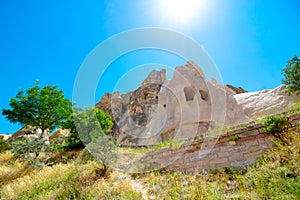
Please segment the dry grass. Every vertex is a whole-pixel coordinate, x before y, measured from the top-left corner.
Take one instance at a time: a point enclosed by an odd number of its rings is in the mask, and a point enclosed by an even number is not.
[[[33,171],[33,168],[26,164],[18,161],[12,162],[10,162],[10,158],[11,159],[13,155],[11,152],[7,151],[1,154],[0,155],[0,185],[3,186],[19,178],[24,176],[29,173]]]
[[[10,151],[7,151],[1,154],[0,155],[0,165],[2,165],[6,163],[11,159],[13,155]]]
[[[98,174],[99,170],[103,167],[94,161],[91,161],[86,163],[74,162],[63,164],[62,163],[51,167],[45,167],[41,169],[35,169],[23,176],[20,175],[15,181],[6,182],[6,184],[1,186],[1,197],[4,199],[108,199],[112,197],[117,197],[117,199],[134,199],[132,198],[141,199],[141,193],[135,191],[131,185],[130,179],[119,179],[119,174],[115,171],[106,178]],[[13,166],[1,166],[1,174],[3,171],[6,176],[13,171],[20,171],[22,168],[22,163],[15,162]]]

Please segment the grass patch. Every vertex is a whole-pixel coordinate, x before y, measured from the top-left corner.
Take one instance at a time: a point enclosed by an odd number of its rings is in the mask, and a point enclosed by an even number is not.
[[[236,141],[240,138],[236,135],[230,137],[230,141]]]
[[[182,144],[184,143],[183,141],[179,141],[175,139],[171,138],[169,140],[163,141],[159,143],[155,146],[154,145],[153,150],[158,150],[162,149],[167,148],[179,149]]]
[[[79,199],[140,199],[141,193],[137,192],[131,187],[130,180],[126,179],[121,181],[117,178],[115,173],[107,178],[101,177],[97,171],[103,167],[95,161],[91,161],[86,163],[82,163],[74,162],[65,164],[61,163],[51,167],[44,167],[41,169],[36,169],[23,176],[19,176],[17,180],[6,184],[1,187],[1,197],[5,199]]]

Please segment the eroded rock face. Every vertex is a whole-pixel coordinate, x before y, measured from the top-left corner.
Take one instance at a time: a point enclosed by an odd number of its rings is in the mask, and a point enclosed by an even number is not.
[[[159,94],[159,105],[165,109],[166,117],[164,128],[162,129],[161,134],[164,135],[164,132],[168,132],[170,129],[175,128],[175,131],[172,137],[180,139],[186,139],[195,137],[196,135],[200,135],[206,132],[208,128],[213,126],[234,125],[241,123],[247,122],[248,120],[240,106],[238,106],[233,96],[227,94],[225,90],[207,81],[201,69],[194,62],[189,62],[184,66],[176,67],[173,78],[169,81],[165,82]],[[156,119],[155,115],[152,119]]]
[[[0,140],[7,140],[12,136],[10,134],[0,134]]]
[[[244,110],[246,115],[253,119],[264,116],[277,114],[287,110],[292,104],[300,101],[300,96],[297,96],[294,94],[290,96],[285,92],[285,88],[284,86],[280,86],[272,90],[265,90],[234,95],[234,97],[239,105],[241,105]]]
[[[132,92],[125,94],[120,94],[118,91],[112,94],[106,93],[102,98],[95,106],[111,114],[114,125],[112,129],[111,133],[116,140],[121,144],[127,145],[131,144],[135,144],[137,136],[141,133],[145,131],[150,119],[149,117],[154,105],[157,105],[158,101],[158,94],[161,88],[163,83],[166,79],[166,71],[164,70],[159,71],[153,70],[149,75],[143,82],[141,86],[136,90]]]
[[[247,91],[241,87],[235,87],[231,85],[227,84],[227,85],[218,84],[216,80],[213,78],[211,78],[210,81],[210,83],[214,85],[214,86],[219,88],[225,91],[227,94],[232,95],[244,93],[249,92]]]
[[[234,98],[226,92],[224,88],[216,87],[217,82],[211,83],[206,80],[202,71],[194,62],[188,62],[185,66],[176,67],[173,78],[167,81],[165,70],[157,71],[152,71],[148,77],[137,90],[123,95],[117,92],[111,95],[106,93],[96,106],[111,114],[115,124],[113,128],[113,135],[121,145],[152,145],[163,140],[173,137],[179,139],[188,139],[205,133],[211,126],[235,125],[241,123],[249,122],[249,120]]]
[[[60,128],[56,130],[49,138],[49,139],[53,139],[58,138],[61,136],[68,137],[71,135],[70,130],[66,129],[62,129]]]
[[[241,87],[235,87],[231,85],[227,84],[226,87],[227,87],[234,91],[236,95],[237,94],[246,93],[249,91],[247,91]]]
[[[44,134],[40,128],[33,127],[29,125],[25,125],[27,126],[24,126],[19,130],[13,134],[8,139],[9,142],[11,142],[25,138],[31,139],[32,138],[43,138],[45,140],[45,144],[50,145],[49,140],[49,131],[48,129],[44,131]]]

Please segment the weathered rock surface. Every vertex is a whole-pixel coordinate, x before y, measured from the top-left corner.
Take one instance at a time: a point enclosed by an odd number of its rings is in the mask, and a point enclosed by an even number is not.
[[[258,117],[269,115],[277,114],[287,110],[292,104],[300,101],[300,96],[293,95],[289,96],[285,91],[285,87],[284,86],[280,86],[272,90],[264,90],[255,92],[251,92],[240,94],[233,95],[239,105],[244,109],[246,115],[251,118],[255,119]]]
[[[42,133],[41,129],[33,127],[29,125],[27,125],[21,128],[21,129],[17,131],[13,134],[12,134],[10,138],[8,138],[8,141],[11,142],[22,139],[23,138],[27,135],[41,135]],[[45,130],[44,134],[44,138],[45,136],[49,141],[49,130]]]
[[[226,87],[227,87],[234,91],[236,95],[237,94],[246,93],[249,91],[247,91],[241,87],[235,87],[231,85],[227,84]]]
[[[65,136],[66,137],[70,136],[70,130],[66,129],[62,129],[60,128],[56,130],[49,138],[49,139],[53,139],[57,138],[61,136]]]
[[[143,82],[141,86],[136,90],[132,92],[125,94],[120,94],[118,91],[112,94],[106,93],[96,105],[95,107],[99,108],[106,112],[110,113],[114,122],[114,125],[111,132],[116,140],[121,144],[128,144],[136,141],[135,135],[138,135],[146,129],[146,126],[149,121],[149,115],[153,106],[158,104],[158,94],[163,83],[166,79],[166,71],[164,70],[159,71],[153,70],[149,75]]]
[[[166,70],[157,71],[153,70],[138,89],[132,92],[125,94],[120,94],[118,91],[112,94],[106,93],[95,106],[111,114],[115,125],[112,129],[112,133],[116,140],[122,145],[152,145],[158,142],[169,139],[171,137],[178,139],[188,139],[205,133],[210,127],[228,125],[233,125],[248,122],[249,118],[244,113],[242,107],[238,105],[236,101],[230,93],[237,94],[233,90],[225,86],[223,88],[213,80],[213,83],[206,81],[202,71],[194,62],[188,62],[185,66],[176,67],[172,80],[166,80]]]
[[[11,136],[10,134],[0,134],[0,139],[4,140],[8,140]]]

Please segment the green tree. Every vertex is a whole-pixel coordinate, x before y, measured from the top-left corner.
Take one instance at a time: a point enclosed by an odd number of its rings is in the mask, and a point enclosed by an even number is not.
[[[67,143],[72,144],[69,142],[83,142],[86,146],[86,150],[102,163],[103,167],[102,173],[105,174],[110,166],[114,164],[117,158],[117,152],[118,148],[114,142],[109,136],[105,135],[110,129],[113,125],[111,118],[111,116],[100,109],[94,108],[86,108],[85,111],[78,109],[76,109],[64,125],[63,127],[70,130],[72,134],[71,137],[67,138]]]
[[[299,57],[295,55],[293,58],[288,61],[287,66],[282,70],[282,74],[286,77],[282,80],[282,83],[286,86],[288,94],[291,95],[292,93],[296,93],[296,95],[299,95],[300,93],[300,61]]]
[[[67,121],[63,124],[62,128],[70,130],[71,134],[66,140],[66,148],[76,148],[83,147],[82,140],[86,144],[90,143],[93,139],[94,141],[100,136],[104,136],[105,133],[109,132],[113,124],[111,117],[109,114],[100,109],[94,108],[88,108],[84,111],[81,109],[75,108],[73,112],[69,117]]]
[[[62,90],[58,90],[56,86],[45,86],[42,89],[37,81],[34,87],[28,88],[25,93],[22,89],[19,91],[15,98],[11,98],[9,106],[10,105],[11,109],[3,109],[2,113],[10,122],[15,123],[19,123],[22,125],[30,125],[37,128],[40,128],[42,132],[42,137],[46,129],[48,129],[51,131],[55,128],[61,125],[65,122],[72,111],[72,105],[71,101],[65,98]]]
[[[29,161],[34,166],[43,166],[47,162],[47,158],[40,162],[39,157],[40,153],[47,150],[49,146],[49,142],[45,134],[46,130],[52,131],[55,128],[60,126],[65,122],[72,111],[72,105],[71,101],[65,98],[62,90],[58,90],[55,86],[45,86],[42,89],[37,81],[34,87],[29,88],[26,91],[20,90],[17,95],[10,100],[10,104],[11,109],[3,109],[2,113],[11,123],[19,123],[22,125],[28,125],[33,126],[29,133],[25,136],[23,140],[17,141],[12,144],[12,150],[15,158],[23,159]]]
[[[103,166],[103,169],[101,174],[106,174],[106,173],[109,168],[110,167],[115,165],[118,158],[118,148],[114,141],[110,138],[106,136],[100,136],[99,134],[99,137],[97,137],[91,141],[91,142],[86,145],[86,150],[88,150],[94,158],[95,158],[99,161],[100,161]]]

